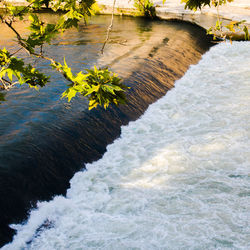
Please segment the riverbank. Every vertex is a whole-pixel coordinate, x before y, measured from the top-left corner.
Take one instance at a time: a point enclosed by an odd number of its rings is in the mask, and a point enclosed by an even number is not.
[[[193,11],[185,9],[185,4],[178,0],[167,0],[164,5],[161,0],[153,0],[154,4],[156,7],[156,14],[158,18],[165,19],[175,19],[192,22],[206,29],[212,26],[216,20],[217,13],[217,9],[214,7],[206,7],[201,10],[203,11]],[[225,21],[229,21],[246,20],[246,24],[250,27],[250,5],[248,0],[235,0],[232,3],[224,5],[220,7],[220,17]],[[117,0],[115,5],[117,14],[128,14],[129,12],[132,14],[135,12],[134,1],[122,0]],[[102,7],[101,13],[110,14],[112,11],[113,0],[99,0],[96,2]]]
[[[180,2],[182,0],[167,0],[164,5],[162,0],[153,0],[154,4],[156,8],[156,13],[157,17],[165,20],[174,19],[191,22],[196,24],[206,29],[210,28],[216,22],[217,10],[215,7],[206,7],[201,10],[203,11],[196,11],[196,12],[185,9],[185,4]],[[246,21],[246,25],[250,28],[250,5],[249,0],[234,0],[234,2],[229,3],[220,7],[220,11],[219,14],[224,22],[244,20]],[[116,0],[115,7],[115,14],[122,15],[136,15],[137,10],[134,6],[134,0]],[[111,14],[112,10],[113,0],[97,0],[97,2],[100,7],[100,14]],[[15,5],[23,6],[28,3],[23,0],[7,0]]]

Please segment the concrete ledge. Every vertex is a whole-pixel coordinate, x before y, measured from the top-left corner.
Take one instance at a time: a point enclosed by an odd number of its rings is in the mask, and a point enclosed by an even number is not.
[[[154,4],[156,7],[156,13],[159,18],[166,19],[176,19],[193,22],[207,29],[215,24],[217,13],[216,8],[212,7],[211,8],[207,7],[203,8],[202,11],[191,11],[184,8],[185,4],[181,3],[181,0],[166,0],[166,3],[163,5],[161,0],[153,0]],[[220,17],[227,23],[232,20],[236,21],[241,20],[246,20],[247,27],[250,27],[250,0],[234,0],[234,2],[220,7]],[[133,0],[117,0],[115,5],[116,9],[116,13],[122,14],[123,9],[127,14],[129,9],[132,15],[135,12]],[[112,13],[112,8],[113,0],[96,0],[100,5],[107,7],[103,13]],[[109,8],[110,12],[106,9]]]
[[[170,19],[175,19],[192,22],[206,29],[210,28],[216,21],[216,17],[217,13],[216,8],[212,7],[206,7],[200,11],[191,11],[184,8],[185,4],[181,3],[181,0],[166,0],[166,2],[163,6],[162,0],[153,0],[154,4],[156,7],[156,13],[159,18],[167,20]],[[229,23],[231,20],[235,21],[246,20],[246,24],[250,30],[250,0],[234,0],[234,2],[226,4],[220,7],[220,16],[225,24]],[[134,0],[116,0],[115,9],[115,15],[136,15],[137,11],[134,6]],[[113,0],[97,0],[97,2],[101,8],[101,14],[111,14],[112,10]],[[27,5],[27,2],[23,0],[6,0],[11,3],[18,6],[22,6]]]
[[[193,11],[185,9],[185,4],[181,3],[181,0],[166,0],[166,3],[163,5],[161,0],[153,0],[154,4],[156,7],[156,14],[160,19],[169,20],[175,19],[194,23],[208,30],[210,27],[215,25],[217,18],[217,9],[214,7],[206,7],[201,10],[203,11]],[[235,0],[232,3],[220,6],[219,12],[223,25],[227,25],[231,21],[237,21],[246,20],[245,24],[250,31],[250,0]],[[115,10],[115,14],[126,15],[134,15],[136,11],[133,0],[116,0]],[[113,0],[97,0],[100,6],[104,6],[101,13],[106,14],[111,14],[112,10]],[[239,32],[233,37],[237,40],[240,39],[244,39],[244,32]]]

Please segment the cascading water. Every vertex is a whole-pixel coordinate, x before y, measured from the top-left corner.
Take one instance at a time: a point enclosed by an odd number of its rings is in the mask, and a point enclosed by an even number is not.
[[[106,47],[104,55],[100,55],[100,51],[110,20],[110,16],[95,16],[88,26],[80,25],[78,30],[70,29],[44,50],[52,57],[62,62],[64,55],[74,71],[79,71],[94,64],[101,66],[107,65],[121,77],[126,85],[132,87],[128,92],[128,104],[117,108],[112,106],[107,110],[100,109],[88,111],[86,102],[81,98],[77,97],[69,103],[65,100],[60,100],[60,94],[65,90],[66,82],[59,76],[50,71],[47,62],[37,62],[37,67],[51,75],[51,82],[38,92],[25,86],[14,88],[6,94],[6,101],[0,104],[0,247],[13,239],[14,230],[9,228],[9,224],[18,224],[26,219],[29,209],[36,206],[37,201],[49,200],[56,195],[65,194],[69,187],[69,181],[77,171],[84,168],[84,164],[100,159],[105,151],[107,145],[113,142],[120,134],[120,126],[140,117],[149,105],[163,96],[186,71],[190,65],[198,62],[202,55],[211,45],[204,30],[199,27],[187,23],[177,22],[151,21],[139,18],[123,17],[115,17],[114,24],[109,43]],[[16,48],[11,40],[14,36],[0,23],[0,47],[7,46],[15,52]],[[27,33],[27,21],[15,22],[15,26],[21,34]],[[59,18],[57,14],[42,13],[43,19],[52,21]]]
[[[108,147],[102,159],[86,166],[88,171],[77,172],[72,179],[66,197],[58,196],[51,201],[39,203],[37,210],[33,210],[27,223],[23,225],[13,225],[18,231],[12,243],[3,247],[4,250],[11,249],[134,249],[249,249],[250,222],[250,177],[249,173],[250,159],[250,69],[250,42],[236,42],[232,44],[224,43],[214,47],[204,55],[198,65],[192,66],[176,84],[174,88],[158,101],[150,106],[144,115],[138,120],[122,128],[121,137]]]

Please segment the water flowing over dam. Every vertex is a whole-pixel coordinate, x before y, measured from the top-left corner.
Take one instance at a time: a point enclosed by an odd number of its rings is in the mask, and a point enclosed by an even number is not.
[[[138,120],[122,127],[121,137],[107,147],[107,151],[100,160],[86,166],[86,170],[76,173],[70,182],[71,186],[67,191],[66,197],[61,196],[55,197],[52,201],[39,203],[37,210],[32,211],[27,224],[12,226],[19,231],[13,242],[2,249],[118,249],[249,249],[250,195],[249,191],[250,135],[250,77],[249,64],[250,43],[246,42],[236,43],[224,43],[214,47],[204,55],[199,64],[192,66],[182,78],[176,82],[175,87],[162,98],[150,106]],[[241,55],[245,55],[243,64]]]
[[[49,200],[56,195],[65,194],[69,186],[69,181],[77,171],[84,168],[84,164],[100,159],[110,143],[120,135],[120,126],[140,117],[149,105],[164,95],[186,71],[190,65],[198,62],[204,52],[208,50],[211,45],[202,29],[187,23],[175,22],[153,22],[140,18],[116,17],[110,41],[105,50],[104,55],[100,55],[100,51],[110,19],[110,16],[96,16],[90,22],[89,26],[81,25],[79,30],[70,30],[53,42],[49,47],[45,48],[48,54],[62,62],[64,55],[75,72],[85,68],[90,68],[95,64],[99,66],[108,66],[122,78],[125,84],[131,87],[128,93],[128,106],[112,107],[107,110],[99,109],[88,111],[87,104],[82,98],[78,97],[69,103],[65,100],[60,100],[60,95],[65,89],[66,83],[63,78],[50,71],[47,63],[36,61],[37,67],[52,75],[50,84],[38,91],[23,86],[8,92],[0,106],[1,121],[0,126],[0,215],[0,239],[1,245],[11,240],[14,230],[7,225],[19,223],[25,219],[30,208],[36,206],[37,201]],[[12,41],[13,35],[2,25],[0,47],[7,46],[11,49],[16,44]],[[18,30],[24,34],[27,33],[27,22],[16,23]],[[57,16],[44,13],[47,19],[59,18]]]

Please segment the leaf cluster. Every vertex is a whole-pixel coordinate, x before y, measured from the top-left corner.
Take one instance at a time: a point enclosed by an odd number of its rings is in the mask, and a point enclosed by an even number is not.
[[[213,35],[214,39],[216,40],[217,38],[225,40],[227,38],[227,34],[223,31],[226,29],[231,32],[234,33],[238,31],[243,31],[245,34],[245,40],[249,40],[249,33],[248,29],[246,25],[242,25],[245,23],[245,20],[239,21],[233,21],[229,24],[225,26],[223,26],[223,24],[219,16],[219,6],[220,6],[233,1],[234,0],[182,0],[182,3],[185,3],[185,8],[188,9],[196,11],[197,9],[201,9],[206,6],[210,6],[209,7],[213,6],[217,8],[217,20],[215,25],[211,27],[207,30],[207,34]],[[233,37],[229,37],[230,41]]]
[[[200,9],[206,6],[206,5],[210,6],[210,4],[211,0],[183,0],[180,2],[185,3],[185,9],[195,10],[196,11],[198,9]]]
[[[107,68],[103,69],[94,67],[94,69],[86,70],[86,73],[82,72],[82,71],[74,75],[71,70],[64,60],[64,64],[56,63],[52,66],[64,74],[65,78],[72,82],[68,85],[68,89],[62,94],[62,97],[68,98],[68,102],[78,93],[89,100],[89,109],[95,108],[99,105],[104,107],[105,109],[111,104],[117,105],[126,103],[126,96],[124,92],[129,88],[121,83],[121,79],[115,74],[109,71]]]
[[[106,108],[108,107],[110,103],[117,105],[126,103],[126,97],[124,92],[129,88],[125,85],[121,83],[121,79],[115,74],[110,72],[107,68],[103,69],[94,67],[95,69],[87,70],[88,74],[86,79],[87,85],[86,93],[83,94],[89,99],[89,109],[91,109],[98,106],[98,105],[103,106]]]
[[[147,17],[154,18],[156,17],[156,11],[154,5],[154,3],[150,0],[135,0],[134,2],[134,6],[136,7],[139,12],[139,16],[140,15]],[[165,2],[164,0],[163,3]]]
[[[207,34],[213,35],[214,36],[214,40],[217,38],[222,38],[224,41],[227,37],[231,42],[233,40],[234,36],[234,34],[237,34],[237,32],[244,32],[244,38],[240,37],[240,40],[244,40],[249,41],[250,39],[249,32],[247,27],[245,24],[246,21],[245,20],[239,21],[232,21],[228,24],[224,26],[223,25],[222,21],[219,19],[218,19],[215,26],[210,27],[207,31]]]
[[[24,59],[17,58],[13,56],[4,48],[4,49],[0,50],[0,78],[1,82],[6,82],[4,83],[6,84],[1,87],[11,87],[11,84],[16,81],[20,84],[28,83],[27,84],[31,87],[33,87],[37,88],[38,86],[43,87],[48,82],[49,78],[49,77],[40,72],[30,64],[26,65],[25,64],[23,60]]]
[[[196,11],[196,10],[201,9],[206,6],[212,7],[210,6],[212,5],[216,7],[219,5],[222,5],[228,3],[226,2],[231,2],[234,0],[183,0],[180,2],[185,3],[185,9],[188,9]]]
[[[247,21],[245,20],[241,20],[243,21],[232,21],[227,25],[225,26],[228,30],[232,32],[236,32],[240,30],[240,31],[242,30],[243,31],[245,35],[245,39],[246,41],[248,40],[249,42],[250,38],[249,33],[247,26],[243,24]]]

